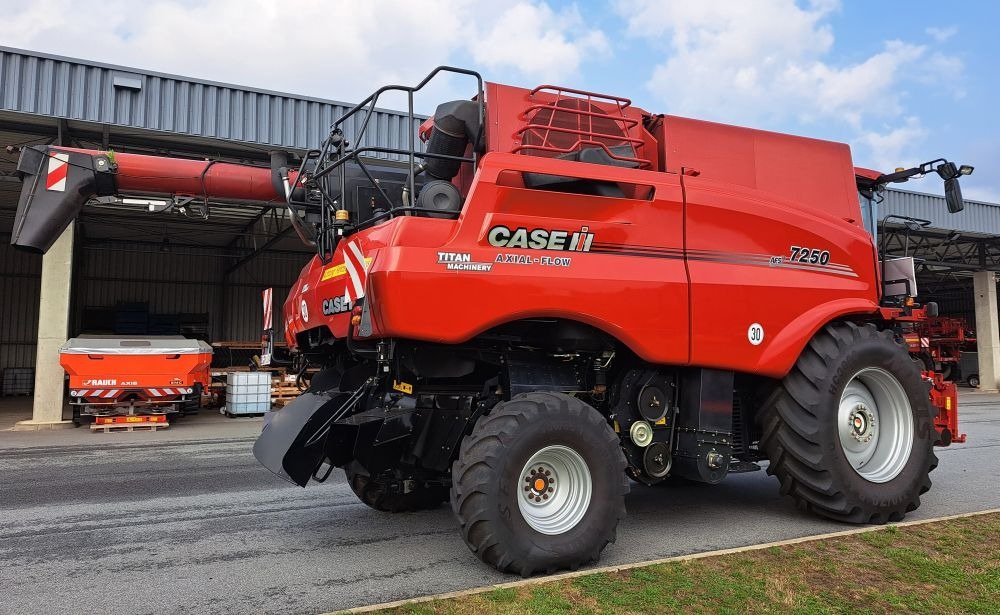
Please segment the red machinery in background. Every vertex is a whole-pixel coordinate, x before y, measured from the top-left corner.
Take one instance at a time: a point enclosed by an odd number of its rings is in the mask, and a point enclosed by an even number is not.
[[[944,380],[955,381],[960,380],[965,374],[961,373],[961,353],[975,351],[976,341],[974,332],[969,329],[964,318],[944,316],[931,316],[914,324],[913,331],[905,336],[911,353],[920,359],[925,370],[938,372]]]
[[[210,384],[210,367],[213,351],[207,343],[177,336],[122,337],[118,336],[85,336],[68,340],[60,350],[60,363],[69,376],[70,395],[74,421],[78,423],[94,417],[100,425],[116,422],[118,417],[154,417],[147,422],[163,424],[167,415],[179,415],[199,408],[202,390]]]

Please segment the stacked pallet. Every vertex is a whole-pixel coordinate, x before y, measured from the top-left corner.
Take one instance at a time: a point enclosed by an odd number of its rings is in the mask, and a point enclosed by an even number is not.
[[[272,404],[281,407],[287,404],[300,395],[301,391],[296,383],[296,375],[286,375],[272,379],[271,392],[271,398]]]

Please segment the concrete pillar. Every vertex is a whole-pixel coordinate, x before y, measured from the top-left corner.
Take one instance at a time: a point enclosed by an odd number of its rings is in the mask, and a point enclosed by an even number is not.
[[[976,335],[979,365],[980,391],[997,391],[1000,380],[1000,320],[998,320],[997,287],[995,272],[990,271],[974,272],[974,290],[976,325]]]
[[[41,280],[33,407],[32,420],[22,421],[15,425],[15,430],[47,429],[73,426],[72,421],[62,421],[64,401],[64,372],[59,363],[59,348],[67,340],[70,312],[70,292],[72,277],[74,230],[72,223],[43,257]]]

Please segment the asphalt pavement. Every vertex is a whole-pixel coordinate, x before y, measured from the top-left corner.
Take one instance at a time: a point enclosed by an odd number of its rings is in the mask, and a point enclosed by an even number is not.
[[[313,613],[515,580],[481,563],[465,548],[448,507],[432,511],[395,515],[376,512],[358,503],[339,471],[326,483],[303,489],[286,484],[258,465],[249,450],[259,422],[210,422],[206,429],[171,427],[172,434],[87,434],[83,429],[31,434],[0,432],[0,613],[22,614],[45,613]],[[648,488],[635,485],[627,501],[629,515],[619,528],[618,541],[604,550],[601,565],[625,563],[842,530],[851,527],[810,517],[779,495],[777,481],[761,472],[731,476],[723,484]],[[938,450],[941,463],[932,475],[934,486],[908,520],[1000,508],[1000,395],[963,394],[961,428],[969,433],[969,442]]]

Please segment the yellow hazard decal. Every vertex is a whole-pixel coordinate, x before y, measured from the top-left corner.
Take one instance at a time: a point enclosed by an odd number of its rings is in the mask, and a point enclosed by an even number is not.
[[[335,265],[328,268],[322,273],[321,282],[340,277],[346,274],[346,265],[342,262],[341,264]],[[368,269],[373,259],[370,257],[365,257],[365,268]]]
[[[413,385],[408,383],[393,380],[393,389],[402,392],[406,394],[413,394]]]

